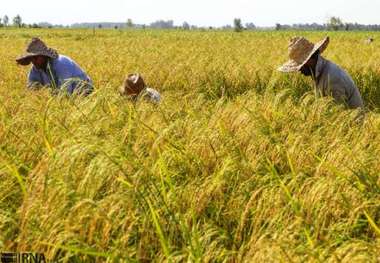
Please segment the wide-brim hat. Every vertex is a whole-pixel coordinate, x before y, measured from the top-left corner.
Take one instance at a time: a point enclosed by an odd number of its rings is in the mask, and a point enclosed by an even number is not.
[[[31,42],[28,45],[26,49],[26,53],[16,59],[16,62],[21,65],[25,66],[30,64],[31,62],[31,58],[37,56],[41,55],[44,56],[54,59],[58,58],[58,52],[54,49],[48,47],[43,41],[38,38],[33,38]]]
[[[329,37],[327,37],[315,44],[312,43],[303,37],[295,37],[290,40],[288,49],[289,51],[289,60],[284,64],[278,68],[278,71],[285,72],[295,72],[300,70],[307,62],[318,49],[322,53],[327,47],[329,43]]]
[[[141,75],[137,73],[132,73],[134,74],[130,74],[126,77],[122,87],[121,86],[119,90],[121,95],[127,95],[130,93],[138,93],[143,90],[146,86],[145,82]]]

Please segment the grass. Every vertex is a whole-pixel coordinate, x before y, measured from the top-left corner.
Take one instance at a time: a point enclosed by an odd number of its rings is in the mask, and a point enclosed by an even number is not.
[[[315,99],[311,81],[298,75],[283,75],[274,70],[286,59],[287,40],[300,32],[256,32],[252,33],[157,31],[123,31],[99,30],[93,35],[91,30],[1,30],[0,35],[0,53],[3,58],[0,85],[0,251],[41,251],[50,259],[56,259],[60,262],[307,262],[379,262],[380,195],[379,173],[380,133],[378,77],[379,44],[364,45],[362,40],[369,34],[377,39],[378,33],[329,33],[332,41],[325,55],[349,71],[360,88],[369,110],[364,120],[358,121],[356,111],[347,111],[327,98]],[[87,71],[94,81],[96,92],[87,98],[51,96],[48,90],[30,91],[25,89],[27,68],[15,65],[14,58],[21,53],[30,37],[38,34],[50,45],[73,58]],[[128,72],[141,72],[148,84],[162,92],[163,102],[157,107],[144,102],[133,105],[118,95],[117,89]],[[315,41],[323,37],[326,33],[301,33]]]

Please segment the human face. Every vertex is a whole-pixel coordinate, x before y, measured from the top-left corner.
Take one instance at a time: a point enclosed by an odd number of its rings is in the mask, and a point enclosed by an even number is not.
[[[305,76],[313,76],[315,75],[315,71],[317,63],[317,57],[311,57],[300,70],[301,74],[303,74]]]
[[[128,86],[125,87],[126,94],[130,96],[137,95],[139,94],[139,91]]]
[[[41,56],[42,55],[38,56],[35,56],[31,58],[31,61],[34,66],[38,69],[45,69],[47,64],[47,60],[48,60],[46,56]]]
[[[303,74],[305,76],[312,76],[312,72],[313,72],[310,66],[309,66],[305,64],[300,70],[301,74]]]

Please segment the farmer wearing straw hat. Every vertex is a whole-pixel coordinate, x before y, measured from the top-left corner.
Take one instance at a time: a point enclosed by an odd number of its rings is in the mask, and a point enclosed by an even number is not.
[[[346,104],[350,108],[363,108],[363,101],[359,91],[349,74],[335,64],[321,56],[323,52],[327,47],[329,43],[329,38],[327,37],[315,45],[302,37],[296,37],[291,39],[289,46],[289,54],[290,60],[279,68],[278,70],[286,73],[300,71],[303,75],[312,77],[316,84],[317,94],[324,96],[331,96],[338,102]]]
[[[129,74],[125,79],[123,85],[120,87],[119,91],[120,95],[125,96],[126,96],[135,102],[141,98],[153,103],[158,103],[161,101],[161,97],[159,92],[157,90],[147,87],[144,80],[140,74]]]
[[[91,79],[86,74],[71,58],[58,54],[57,51],[46,46],[44,42],[38,38],[33,38],[31,42],[27,45],[26,53],[15,60],[20,65],[26,66],[31,63],[33,64],[28,77],[28,88],[37,88],[41,86],[48,86],[52,88],[54,92],[61,90],[65,90],[70,94],[77,93],[87,95],[92,92],[93,88]]]

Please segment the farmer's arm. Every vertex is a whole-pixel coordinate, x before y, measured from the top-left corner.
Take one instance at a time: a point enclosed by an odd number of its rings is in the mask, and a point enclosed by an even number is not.
[[[71,59],[67,57],[63,56],[61,58],[61,67],[60,78],[64,80],[64,85],[67,90],[70,94],[73,93],[76,88],[83,85],[82,81],[87,82],[92,86],[92,83],[90,79],[82,69]]]
[[[43,86],[42,82],[43,82],[39,73],[33,66],[29,73],[28,78],[27,88],[35,90],[35,89],[39,89]]]
[[[347,83],[342,75],[338,74],[330,74],[328,80],[329,78],[329,89],[331,93],[331,95],[334,99],[336,102],[347,105],[348,102],[347,91],[350,87],[351,88]]]

